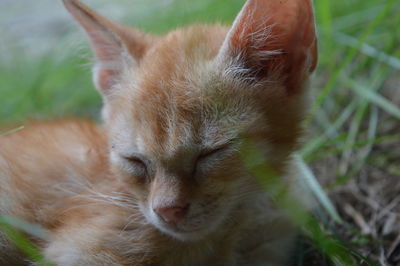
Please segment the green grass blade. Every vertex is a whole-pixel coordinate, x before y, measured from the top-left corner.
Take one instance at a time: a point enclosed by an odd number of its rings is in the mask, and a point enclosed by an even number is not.
[[[336,18],[333,21],[334,26],[335,30],[339,30],[347,28],[350,28],[360,24],[365,25],[372,18],[383,10],[385,6],[384,4],[380,4],[375,6],[369,7],[365,9],[359,10],[355,8],[350,10],[352,10],[353,11],[349,14],[343,15]]]
[[[313,193],[320,203],[328,213],[335,222],[339,223],[343,222],[332,202],[329,199],[325,192],[320,185],[315,176],[307,165],[304,161],[299,155],[295,155],[295,161],[298,166],[300,170],[299,176],[302,180],[308,187]]]
[[[307,143],[306,144],[302,150],[301,148],[300,155],[303,157],[301,158],[305,158],[309,159],[309,157],[322,147],[324,146],[327,140],[328,139],[334,135],[333,133],[337,131],[347,120],[354,111],[354,110],[356,106],[355,102],[351,102],[343,111],[335,122],[334,122],[319,136],[312,139]]]
[[[332,43],[333,33],[332,16],[331,11],[330,0],[321,0],[316,3],[316,7],[317,11],[316,14],[318,17],[320,22],[319,25],[319,29],[322,34],[322,36],[321,40],[322,44],[327,51],[332,51],[332,47],[333,41]],[[323,57],[325,58],[321,58],[321,60],[328,59],[328,57]],[[331,65],[326,65],[329,67],[334,67]]]
[[[400,134],[387,135],[383,136],[378,136],[374,139],[369,139],[357,140],[351,147],[346,145],[345,141],[346,135],[341,134],[334,139],[327,141],[324,146],[324,149],[317,153],[313,155],[313,160],[320,160],[324,158],[342,153],[347,150],[357,148],[362,148],[369,145],[377,145],[386,143],[391,142],[400,141]]]
[[[369,56],[375,59],[380,62],[382,62],[395,69],[396,69],[400,70],[400,58],[395,57],[388,54],[366,43],[362,43],[360,47],[360,52]],[[341,32],[336,32],[334,35],[336,40],[341,43],[348,46],[352,47],[356,47],[358,44],[358,40],[355,38],[349,35],[345,34]]]
[[[372,141],[364,147],[361,153],[361,155],[357,162],[355,163],[350,172],[350,176],[354,175],[361,170],[365,163],[368,157],[372,150],[373,144],[371,143],[375,143],[376,139],[377,130],[378,124],[378,113],[377,109],[374,105],[371,109],[370,116],[369,126],[367,134],[368,134],[368,139]]]
[[[306,122],[308,124],[310,119],[314,116],[316,111],[320,108],[327,98],[334,87],[339,77],[342,72],[352,61],[359,51],[362,45],[366,40],[373,30],[384,20],[387,15],[392,9],[397,2],[397,0],[391,0],[386,3],[385,8],[378,14],[368,27],[365,28],[360,35],[358,39],[358,44],[351,49],[344,58],[339,66],[335,68],[325,86],[319,94],[316,101],[311,110],[311,114]]]
[[[39,266],[48,266],[53,265],[48,262],[34,244],[33,244],[21,233],[15,229],[9,218],[10,217],[0,216],[0,231],[6,234],[6,235],[13,244],[30,259],[34,262]]]
[[[41,226],[29,223],[28,222],[18,218],[6,215],[2,215],[1,218],[3,222],[13,226],[16,229],[24,232],[37,238],[42,239],[44,240],[49,238],[50,234],[47,230],[43,229]]]
[[[2,136],[10,134],[23,129],[24,127],[25,126],[21,126],[17,128],[15,128],[13,129],[8,131],[2,132],[0,132],[0,136]]]
[[[352,80],[348,78],[344,78],[345,83],[352,89],[360,96],[372,103],[378,106],[389,114],[397,118],[398,119],[400,119],[400,108],[395,105],[385,98],[376,92],[376,91],[368,89],[364,86],[359,83]]]
[[[344,244],[333,235],[327,233],[326,231],[318,220],[312,216],[310,216],[306,223],[303,225],[303,229],[312,240],[315,246],[319,248],[329,259],[333,265],[338,266],[356,266],[363,265],[378,266],[366,258],[353,248]]]
[[[369,105],[370,104],[366,101],[360,100],[357,101],[358,104],[354,117],[350,124],[350,129],[349,127],[348,135],[345,142],[345,145],[350,147],[354,147],[354,143],[356,142],[358,134],[360,133],[360,127]],[[345,175],[347,171],[350,164],[350,160],[354,150],[351,148],[343,152],[339,167],[339,171],[341,175]]]

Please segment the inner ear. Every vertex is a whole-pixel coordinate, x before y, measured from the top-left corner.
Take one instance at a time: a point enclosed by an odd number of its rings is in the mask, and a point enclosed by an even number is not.
[[[301,84],[309,73],[313,71],[316,65],[317,53],[313,11],[311,0],[248,0],[243,8],[235,20],[231,29],[228,33],[219,53],[218,59],[223,62],[230,62],[234,61],[242,67],[241,71],[247,70],[247,73],[257,79],[264,79],[273,76],[283,82],[288,89],[294,91],[297,84]]]
[[[93,80],[95,87],[103,94],[107,96],[114,84],[118,82],[118,79],[120,75],[120,71],[116,69],[109,69],[102,67],[104,66],[98,65],[100,66],[94,66],[93,69]]]

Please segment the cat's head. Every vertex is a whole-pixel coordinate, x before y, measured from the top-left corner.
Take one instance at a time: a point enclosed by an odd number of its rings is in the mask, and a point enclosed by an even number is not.
[[[109,136],[110,156],[114,172],[123,178],[139,200],[142,212],[149,221],[162,231],[179,239],[186,240],[202,238],[233,216],[239,203],[253,191],[253,181],[246,172],[238,156],[240,137],[244,135],[251,137],[264,149],[267,160],[279,171],[295,148],[301,133],[301,122],[307,109],[309,92],[307,88],[308,76],[315,68],[317,56],[312,4],[310,0],[249,0],[241,11],[230,29],[220,26],[195,26],[174,31],[160,37],[145,34],[135,29],[125,27],[110,21],[91,10],[76,0],[64,0],[65,5],[87,33],[97,60],[94,70],[95,83],[104,100],[103,116]]]

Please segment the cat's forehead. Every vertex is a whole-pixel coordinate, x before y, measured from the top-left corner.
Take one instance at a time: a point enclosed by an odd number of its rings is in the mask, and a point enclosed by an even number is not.
[[[130,137],[142,146],[142,148],[170,154],[184,153],[195,145],[199,147],[209,147],[216,146],[229,140],[237,134],[239,123],[234,121],[243,119],[233,115],[238,114],[242,115],[246,114],[239,106],[232,101],[233,97],[216,93],[218,85],[213,80],[212,62],[218,53],[228,29],[221,27],[196,26],[170,33],[156,43],[142,59],[139,64],[139,68],[132,79],[127,81],[135,84],[127,90],[121,90],[124,103],[118,105],[130,107],[129,117],[125,119],[130,121],[128,127],[133,128],[135,137]]]
[[[232,106],[224,106],[218,109],[218,106],[204,103],[200,100],[196,102],[192,99],[192,103],[182,103],[178,101],[170,101],[168,102],[150,97],[138,101],[130,102],[130,112],[119,112],[124,114],[118,130],[118,134],[130,132],[128,136],[121,138],[122,144],[124,146],[128,145],[132,151],[136,150],[137,152],[155,157],[174,160],[178,157],[192,156],[202,150],[206,150],[221,146],[237,138],[247,122],[256,117],[251,115],[243,109],[236,109]]]
[[[224,27],[195,26],[170,33],[158,41],[141,60],[138,71],[134,78],[135,88],[130,91],[130,96],[133,115],[137,119],[145,122],[160,136],[166,135],[166,130],[173,127],[177,135],[188,134],[192,131],[197,132],[204,122],[204,112],[207,104],[205,99],[207,78],[207,67],[216,55],[223,41],[226,31]]]
[[[183,86],[186,90],[190,89],[190,82],[193,82],[201,69],[206,63],[212,61],[216,56],[226,35],[227,29],[220,26],[193,26],[186,28],[177,30],[169,33],[154,43],[143,57],[139,63],[138,76],[142,87],[150,87],[157,83],[165,89],[177,90],[182,89],[181,83],[186,83],[189,87]],[[177,85],[169,88],[162,85]]]
[[[199,101],[191,100],[191,103],[182,103],[174,101],[166,102],[148,98],[140,103],[136,102],[132,104],[131,115],[128,119],[130,128],[132,127],[134,137],[130,139],[136,142],[138,148],[141,152],[148,153],[154,153],[167,156],[189,153],[193,151],[193,147],[200,149],[203,147],[212,147],[218,145],[218,143],[223,142],[229,138],[221,125],[221,121],[213,119],[213,115],[208,112],[206,107]]]
[[[206,25],[194,25],[184,28],[182,28],[172,31],[161,37],[152,45],[142,59],[144,66],[148,63],[153,64],[161,63],[162,64],[167,63],[171,59],[175,65],[185,64],[191,61],[208,59],[209,60],[216,56],[224,40],[228,30],[228,28],[223,26],[217,25],[208,26]]]

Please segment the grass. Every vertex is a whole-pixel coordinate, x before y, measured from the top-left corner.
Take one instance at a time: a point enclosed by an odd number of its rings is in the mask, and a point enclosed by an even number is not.
[[[22,126],[9,130],[2,132],[0,132],[0,136],[2,136],[13,133],[17,131],[22,130],[24,127],[25,126]]]
[[[367,264],[394,265],[400,261],[393,252],[399,245],[395,237],[400,231],[399,226],[392,226],[393,232],[383,235],[378,228],[386,226],[385,220],[388,216],[371,206],[375,204],[384,209],[397,199],[400,170],[399,161],[400,133],[400,96],[399,92],[400,82],[400,29],[400,3],[396,0],[381,1],[377,0],[317,0],[315,4],[319,38],[319,65],[312,83],[316,96],[316,102],[307,121],[310,132],[307,141],[299,153],[299,158],[313,169],[303,168],[308,175],[314,173],[334,202],[329,201],[318,186],[313,188],[325,208],[323,218],[307,220],[304,224],[306,231],[315,244],[328,259],[322,263],[308,265],[354,265]],[[65,45],[65,38],[55,44],[53,49],[46,54],[33,56],[16,42],[7,51],[9,58],[0,61],[0,123],[22,122],[24,118],[45,118],[78,115],[96,118],[101,103],[99,97],[91,85],[87,46]],[[126,23],[135,25],[147,31],[161,33],[173,28],[192,23],[220,21],[230,23],[244,2],[240,0],[175,0],[166,5],[158,1],[136,1],[138,8],[131,8],[129,2],[124,2],[127,8],[133,9],[134,15],[126,19]],[[400,211],[395,204],[389,211],[399,216]],[[364,224],[372,228],[366,233]],[[385,193],[378,189],[378,182]],[[8,40],[7,36],[3,36],[3,41]],[[116,1],[115,5],[123,4]],[[311,183],[316,181],[311,177]]]
[[[28,239],[21,231],[25,232],[42,240],[44,233],[38,226],[30,224],[24,221],[17,219],[13,217],[4,216],[0,215],[0,231],[4,233],[15,245],[19,250],[23,252],[25,256],[38,265],[43,266],[49,266],[51,265],[43,256],[36,246],[32,243]]]

